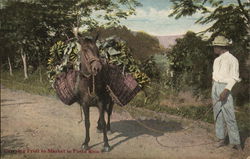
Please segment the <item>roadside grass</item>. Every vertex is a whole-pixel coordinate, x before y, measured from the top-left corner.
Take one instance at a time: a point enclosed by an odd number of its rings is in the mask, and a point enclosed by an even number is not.
[[[158,103],[162,100],[161,99],[160,95],[158,95],[159,99],[151,100],[153,99],[148,99],[147,102],[144,98],[146,97],[142,94],[144,93],[138,93],[138,95],[131,101],[130,105],[131,105],[135,107],[140,107],[144,108],[157,112],[162,112],[173,115],[177,115],[182,117],[191,119],[195,120],[199,120],[204,121],[209,123],[213,123],[213,113],[211,108],[212,106],[211,105],[195,106],[188,106],[174,107],[170,107],[162,105],[161,105]]]
[[[38,79],[40,79],[39,72],[37,71],[30,74],[28,79],[24,79],[24,76],[22,71],[18,70],[14,70],[13,72],[14,76],[10,76],[9,73],[10,72],[2,71],[1,72],[1,85],[2,85],[8,88],[16,90],[22,90],[27,92],[36,94],[41,95],[51,96],[55,96],[55,92],[54,91],[51,87],[46,75],[46,73],[44,70],[42,73],[42,82]]]
[[[151,88],[147,94],[149,98],[145,98],[145,95],[141,92],[128,104],[132,107],[140,107],[148,109],[157,112],[161,112],[173,115],[175,115],[195,120],[199,120],[210,123],[213,123],[213,113],[211,109],[212,105],[196,106],[191,106],[173,107],[163,106],[159,104],[162,97],[160,92],[165,92],[159,89],[162,89],[158,87],[156,88]],[[19,70],[14,70],[14,76],[10,76],[8,72],[1,71],[1,85],[11,89],[18,90],[23,90],[27,92],[42,95],[51,96],[55,96],[55,91],[51,87],[49,82],[47,78],[46,71],[42,70],[42,77],[43,81],[40,83],[39,77],[39,73],[37,72],[30,74],[29,79],[25,80],[24,81],[23,72]],[[245,138],[250,136],[250,102],[244,106],[239,108],[237,106],[236,117],[240,131]],[[210,109],[211,111],[207,113]]]

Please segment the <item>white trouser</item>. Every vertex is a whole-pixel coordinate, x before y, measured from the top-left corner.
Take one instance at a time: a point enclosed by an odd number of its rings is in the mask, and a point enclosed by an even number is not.
[[[225,126],[226,124],[226,128],[229,138],[230,145],[231,144],[235,144],[233,145],[240,144],[240,140],[238,128],[237,123],[235,117],[234,107],[233,100],[231,93],[229,95],[226,100],[222,102],[220,101],[216,103],[216,101],[218,101],[220,97],[220,95],[223,91],[225,89],[226,85],[225,83],[221,83],[213,81],[212,94],[212,96],[213,104],[217,103],[216,104],[213,109],[214,115],[214,120],[216,120],[215,126],[215,130],[217,138],[221,139],[225,139],[225,134],[226,136],[225,130]],[[216,119],[217,116],[217,121]],[[218,114],[219,112],[219,116]]]

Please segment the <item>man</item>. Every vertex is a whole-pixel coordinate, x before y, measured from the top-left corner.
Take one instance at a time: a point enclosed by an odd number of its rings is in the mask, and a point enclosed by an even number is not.
[[[229,137],[229,142],[233,148],[241,151],[241,149],[239,133],[234,111],[233,99],[231,94],[231,90],[236,82],[240,82],[239,73],[239,65],[238,61],[228,50],[229,40],[222,36],[219,36],[214,39],[213,44],[215,54],[220,55],[214,60],[213,67],[213,77],[212,98],[214,107],[213,109],[214,113],[216,137],[219,139],[218,143],[218,147],[225,146],[225,139],[226,135],[225,126],[226,126],[227,133]]]

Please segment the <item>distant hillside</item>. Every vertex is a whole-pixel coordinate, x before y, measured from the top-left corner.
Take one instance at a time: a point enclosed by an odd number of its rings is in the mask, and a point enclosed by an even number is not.
[[[100,33],[99,39],[106,38],[115,35],[126,41],[128,45],[132,52],[132,55],[135,59],[140,60],[144,60],[151,56],[160,52],[162,52],[162,48],[160,48],[159,42],[157,38],[157,37],[150,35],[144,32],[135,32],[130,30],[124,26],[125,27],[109,28],[105,28],[107,29],[102,28],[98,28],[98,32]],[[96,31],[92,30],[94,31],[90,34],[96,35]]]
[[[176,41],[175,40],[179,38],[181,38],[185,35],[174,35],[172,36],[156,36],[156,37],[159,41],[160,44],[166,48],[170,48],[168,47],[172,46],[176,44]]]

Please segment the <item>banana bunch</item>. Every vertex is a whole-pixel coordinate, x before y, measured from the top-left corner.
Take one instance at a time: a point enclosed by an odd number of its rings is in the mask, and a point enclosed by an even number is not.
[[[133,77],[134,77],[141,87],[146,84],[150,82],[150,78],[144,73],[139,69],[139,65],[131,55],[131,51],[128,47],[125,41],[115,37],[110,37],[106,39],[97,43],[97,45],[99,48],[100,54],[101,56],[106,58],[108,62],[108,63],[120,66],[124,73],[125,72],[131,73]]]
[[[68,70],[69,69],[74,69],[79,70],[79,65],[80,65],[78,53],[78,47],[76,41],[71,41],[67,43],[60,41],[58,41],[51,47],[50,52],[50,57],[48,60],[48,72],[47,72],[49,80],[52,83],[54,83],[55,77],[62,72],[64,72]]]

